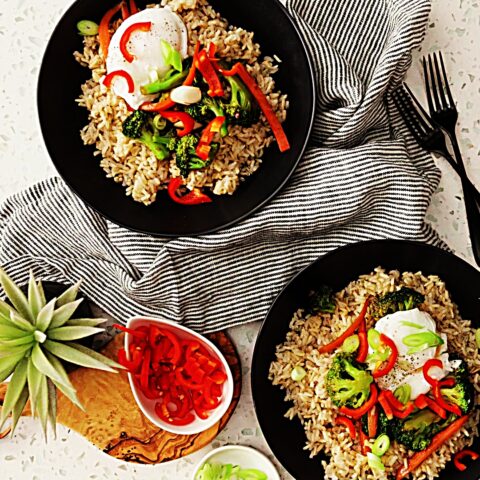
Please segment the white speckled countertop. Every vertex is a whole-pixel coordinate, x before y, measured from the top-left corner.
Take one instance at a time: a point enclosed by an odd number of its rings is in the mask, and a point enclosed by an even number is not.
[[[0,201],[35,182],[55,174],[54,169],[43,147],[34,109],[37,76],[42,55],[51,31],[71,0],[0,0],[0,173]],[[251,355],[259,325],[253,324],[230,330],[242,358],[244,379],[242,398],[231,422],[210,447],[179,461],[167,465],[149,466],[137,466],[117,461],[100,452],[75,433],[60,426],[57,439],[51,440],[45,447],[39,427],[32,420],[22,420],[13,439],[0,440],[0,464],[1,478],[5,480],[50,480],[66,478],[73,480],[101,479],[172,480],[190,479],[195,465],[208,449],[228,443],[248,444],[269,453],[256,421],[250,396],[249,377]],[[424,52],[440,49],[445,53],[453,82],[453,90],[460,112],[462,149],[472,178],[480,185],[480,56],[477,44],[480,37],[480,2],[476,0],[434,0],[428,34],[423,46]],[[441,185],[433,200],[427,219],[456,253],[472,262],[459,181],[442,159],[439,163],[444,173]],[[419,95],[423,89],[417,59],[408,75],[409,83]],[[292,478],[279,467],[282,479]]]

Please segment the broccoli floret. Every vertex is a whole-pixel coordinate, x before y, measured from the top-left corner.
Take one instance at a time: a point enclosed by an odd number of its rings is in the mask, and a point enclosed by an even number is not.
[[[469,413],[473,407],[474,401],[474,389],[468,377],[468,367],[465,361],[462,361],[458,369],[456,369],[454,373],[455,385],[450,388],[441,388],[441,394],[445,400],[458,406],[461,410],[463,414]]]
[[[390,435],[391,424],[383,410],[380,409],[378,413],[377,433],[376,436],[383,434]],[[366,414],[361,417],[361,424],[363,432],[368,435],[368,414]]]
[[[124,135],[134,139],[145,144],[159,160],[164,160],[168,157],[175,147],[176,140],[172,129],[167,128],[161,132],[156,129],[153,123],[153,118],[148,112],[137,110],[127,117],[123,123],[122,130]]]
[[[257,122],[260,116],[260,112],[256,101],[248,89],[240,79],[236,76],[228,76],[224,78],[230,83],[231,91],[231,95],[230,102],[225,105],[225,111],[231,124],[248,127]]]
[[[358,408],[363,405],[370,395],[370,385],[373,381],[373,377],[357,362],[355,361],[354,356],[340,353],[335,356],[331,367],[326,376],[326,389],[334,404],[339,407],[346,406],[352,408]]]
[[[179,169],[182,176],[186,177],[191,170],[204,168],[209,165],[216,155],[219,148],[219,143],[212,143],[208,159],[206,160],[200,159],[196,153],[196,148],[198,144],[199,140],[196,136],[190,134],[179,139],[176,143],[175,153],[176,155],[176,164]]]
[[[325,285],[321,285],[314,291],[310,292],[309,297],[309,310],[311,314],[324,313],[334,313],[335,309],[335,295],[331,287]]]
[[[193,117],[198,123],[207,123],[219,116],[226,116],[223,103],[220,99],[212,98],[204,94],[200,102],[185,107],[185,111]],[[224,137],[228,135],[228,131],[227,122],[224,122],[220,130],[221,137]]]
[[[394,292],[386,294],[381,296],[377,296],[372,303],[372,317],[378,319],[383,317],[388,314],[394,313],[398,311],[410,310],[415,308],[419,305],[424,302],[424,296],[420,293],[407,287],[402,287],[402,288]]]

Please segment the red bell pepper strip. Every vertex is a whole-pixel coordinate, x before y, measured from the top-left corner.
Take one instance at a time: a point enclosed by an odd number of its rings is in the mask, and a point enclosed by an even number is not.
[[[390,349],[390,355],[387,361],[378,367],[374,369],[372,375],[374,379],[379,378],[388,374],[394,367],[398,358],[398,350],[394,342],[387,336],[382,333],[380,336],[380,340],[386,347]]]
[[[196,419],[192,413],[188,413],[185,417],[181,418],[172,417],[169,413],[167,408],[166,408],[164,403],[157,403],[155,407],[155,411],[158,416],[167,423],[178,426],[183,426],[188,425]]]
[[[225,383],[227,379],[227,376],[225,372],[220,370],[217,370],[211,374],[209,378],[213,381],[214,384],[221,385]]]
[[[197,42],[195,48],[193,56],[192,64],[187,76],[184,81],[183,84],[185,86],[191,86],[193,83],[195,79],[196,71],[196,61],[195,61],[198,55],[198,53],[200,49],[200,42]]]
[[[350,327],[349,327],[336,339],[328,344],[324,345],[319,348],[319,353],[328,353],[333,351],[337,349],[343,345],[344,340],[353,334],[359,327],[364,320],[369,305],[371,300],[369,296],[364,304],[362,309],[359,315]]]
[[[464,458],[468,457],[473,461],[478,460],[480,456],[478,453],[468,449],[464,449],[456,454],[454,458],[454,464],[456,468],[460,471],[464,471],[468,468],[467,467],[462,461]]]
[[[368,439],[367,435],[363,432],[362,428],[360,427],[359,435],[359,439],[361,451],[362,455],[366,456],[368,452],[372,451],[371,450],[369,446],[366,443]]]
[[[426,396],[425,400],[427,403],[429,409],[431,410],[443,419],[447,419],[447,414],[445,409],[438,404],[435,400],[433,400]]]
[[[438,383],[441,388],[445,387],[450,388],[454,387],[456,383],[455,379],[451,377],[443,380],[442,380]]]
[[[121,348],[118,352],[118,360],[120,364],[128,370],[132,374],[136,373],[141,364],[142,356],[140,351],[135,350],[132,360],[128,360],[125,349]]]
[[[185,205],[194,205],[213,202],[207,195],[202,193],[199,189],[194,189],[185,195],[181,196],[178,195],[178,189],[183,185],[183,181],[181,177],[177,177],[171,179],[168,186],[168,193],[170,197],[174,202]]]
[[[202,391],[204,397],[204,401],[206,405],[207,405],[209,409],[213,409],[218,407],[220,403],[220,399],[216,398],[212,393],[212,387],[214,384],[211,380],[207,379],[204,385],[204,387]]]
[[[130,14],[126,0],[122,0],[121,3],[121,11],[122,19],[125,20],[130,16]]]
[[[420,394],[414,401],[415,405],[418,409],[422,410],[428,407],[428,404],[426,395],[422,394]]]
[[[109,29],[111,20],[118,12],[122,8],[122,3],[119,4],[108,10],[104,15],[101,20],[99,25],[99,29],[98,33],[99,37],[100,48],[104,58],[106,58],[108,54],[108,49],[111,37]]]
[[[135,0],[129,0],[129,7],[131,15],[138,13],[139,10],[135,2]]]
[[[358,333],[359,341],[359,347],[356,359],[358,362],[363,363],[365,362],[368,354],[368,345],[367,334],[365,331],[361,331]]]
[[[141,369],[140,374],[140,384],[142,388],[143,389],[148,390],[149,386],[150,363],[151,359],[151,351],[148,347],[144,353],[144,357],[142,361]]]
[[[349,408],[344,406],[339,409],[340,413],[355,419],[359,419],[361,417],[366,413],[376,404],[378,396],[378,391],[376,386],[372,383],[370,386],[370,395],[367,401],[360,407],[356,409]]]
[[[126,60],[130,63],[134,61],[136,57],[130,52],[127,47],[130,40],[131,36],[134,32],[147,32],[151,30],[152,22],[138,22],[140,23],[135,23],[129,26],[125,31],[121,37],[119,42],[120,50]]]
[[[241,79],[255,98],[267,120],[277,141],[280,151],[284,152],[290,149],[290,145],[282,126],[276,115],[265,96],[252,76],[248,72],[243,64],[238,62],[234,66],[231,70],[219,70],[223,75],[228,76],[237,74]]]
[[[348,429],[351,439],[354,440],[356,439],[356,430],[352,420],[344,416],[338,416],[335,421],[337,425],[342,425],[346,427]]]
[[[423,374],[426,381],[433,387],[438,383],[438,380],[431,377],[429,373],[429,370],[434,367],[443,368],[443,362],[439,359],[433,358],[435,359],[430,359],[424,364],[423,369]]]
[[[382,407],[386,416],[387,416],[388,420],[392,420],[394,418],[393,411],[393,410],[390,404],[386,395],[385,396],[385,391],[382,391],[378,397],[378,401]]]
[[[396,476],[396,480],[404,480],[408,475],[414,471],[427,459],[440,447],[460,430],[468,420],[468,414],[456,420],[446,428],[433,437],[432,441],[426,449],[413,455],[409,460],[408,465],[399,469]]]
[[[212,142],[215,134],[219,132],[225,120],[225,116],[217,116],[209,123],[203,131],[200,139],[196,149],[196,155],[203,160],[207,160],[209,156]]]
[[[119,324],[114,324],[111,326],[116,329],[122,331],[131,335],[134,337],[141,339],[146,339],[148,335],[144,332],[137,329],[131,329]]]
[[[173,365],[177,365],[179,363],[182,353],[182,349],[178,339],[177,336],[166,329],[161,329],[161,334],[167,338],[172,343],[173,349],[173,355],[170,361]]]
[[[377,434],[378,426],[378,409],[377,405],[374,405],[372,409],[368,412],[367,416],[368,436],[370,438],[375,438]]]
[[[189,114],[185,112],[175,111],[168,111],[162,110],[164,111],[160,111],[160,115],[168,120],[173,123],[180,122],[184,125],[182,129],[177,129],[177,133],[180,138],[192,132],[195,124],[195,120]]]
[[[415,411],[415,405],[413,402],[409,402],[405,405],[403,410],[398,410],[394,408],[392,409],[394,417],[401,419],[405,419]]]
[[[140,106],[140,110],[142,110],[152,112],[160,112],[171,109],[172,108],[177,104],[171,100],[169,96],[165,99],[155,103],[149,102],[145,102]]]
[[[175,372],[176,378],[179,384],[183,386],[192,390],[196,390],[200,391],[204,388],[204,384],[198,384],[194,383],[190,380],[184,377],[183,373],[185,368],[181,367],[177,368]]]
[[[111,72],[104,77],[103,84],[108,88],[110,88],[113,80],[114,78],[119,77],[123,78],[126,80],[128,87],[128,93],[132,93],[133,92],[135,87],[133,79],[129,73],[123,70],[117,70],[112,72]]]
[[[209,88],[208,93],[211,97],[224,97],[224,90],[221,82],[216,71],[211,62],[208,54],[206,50],[202,49],[197,55],[194,60],[195,66],[201,73],[208,84]]]
[[[457,416],[461,416],[462,412],[458,405],[451,403],[445,401],[441,393],[440,385],[438,382],[433,388],[433,394],[438,405],[445,410],[455,414]]]
[[[383,393],[392,407],[394,409],[402,411],[407,407],[395,397],[392,391],[386,389]]]

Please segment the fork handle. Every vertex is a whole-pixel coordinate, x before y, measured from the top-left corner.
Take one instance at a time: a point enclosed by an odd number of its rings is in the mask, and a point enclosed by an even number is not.
[[[473,194],[477,203],[480,208],[480,192],[470,179],[466,175],[465,169],[460,167],[454,157],[447,153],[442,151],[443,152],[438,152],[440,156],[444,156],[444,157],[459,176],[461,179],[465,171],[466,181],[470,184],[472,191],[473,189]],[[464,167],[463,162],[462,165]]]
[[[467,218],[472,246],[473,255],[478,266],[480,266],[480,208],[475,197],[475,189],[473,185],[469,180],[467,176],[460,149],[455,135],[451,135],[452,145],[457,163],[464,193],[464,201],[466,209]]]

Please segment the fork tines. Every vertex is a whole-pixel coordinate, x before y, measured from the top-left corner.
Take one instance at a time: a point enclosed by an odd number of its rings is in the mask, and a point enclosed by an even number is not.
[[[436,111],[449,108],[455,109],[455,103],[452,96],[445,67],[442,52],[430,54],[422,59],[427,98],[430,112]]]
[[[403,83],[403,85],[399,86],[391,95],[392,98],[406,124],[418,143],[422,143],[424,141],[425,137],[431,134],[436,130],[436,126],[432,124],[430,118],[411,91],[407,84]]]

